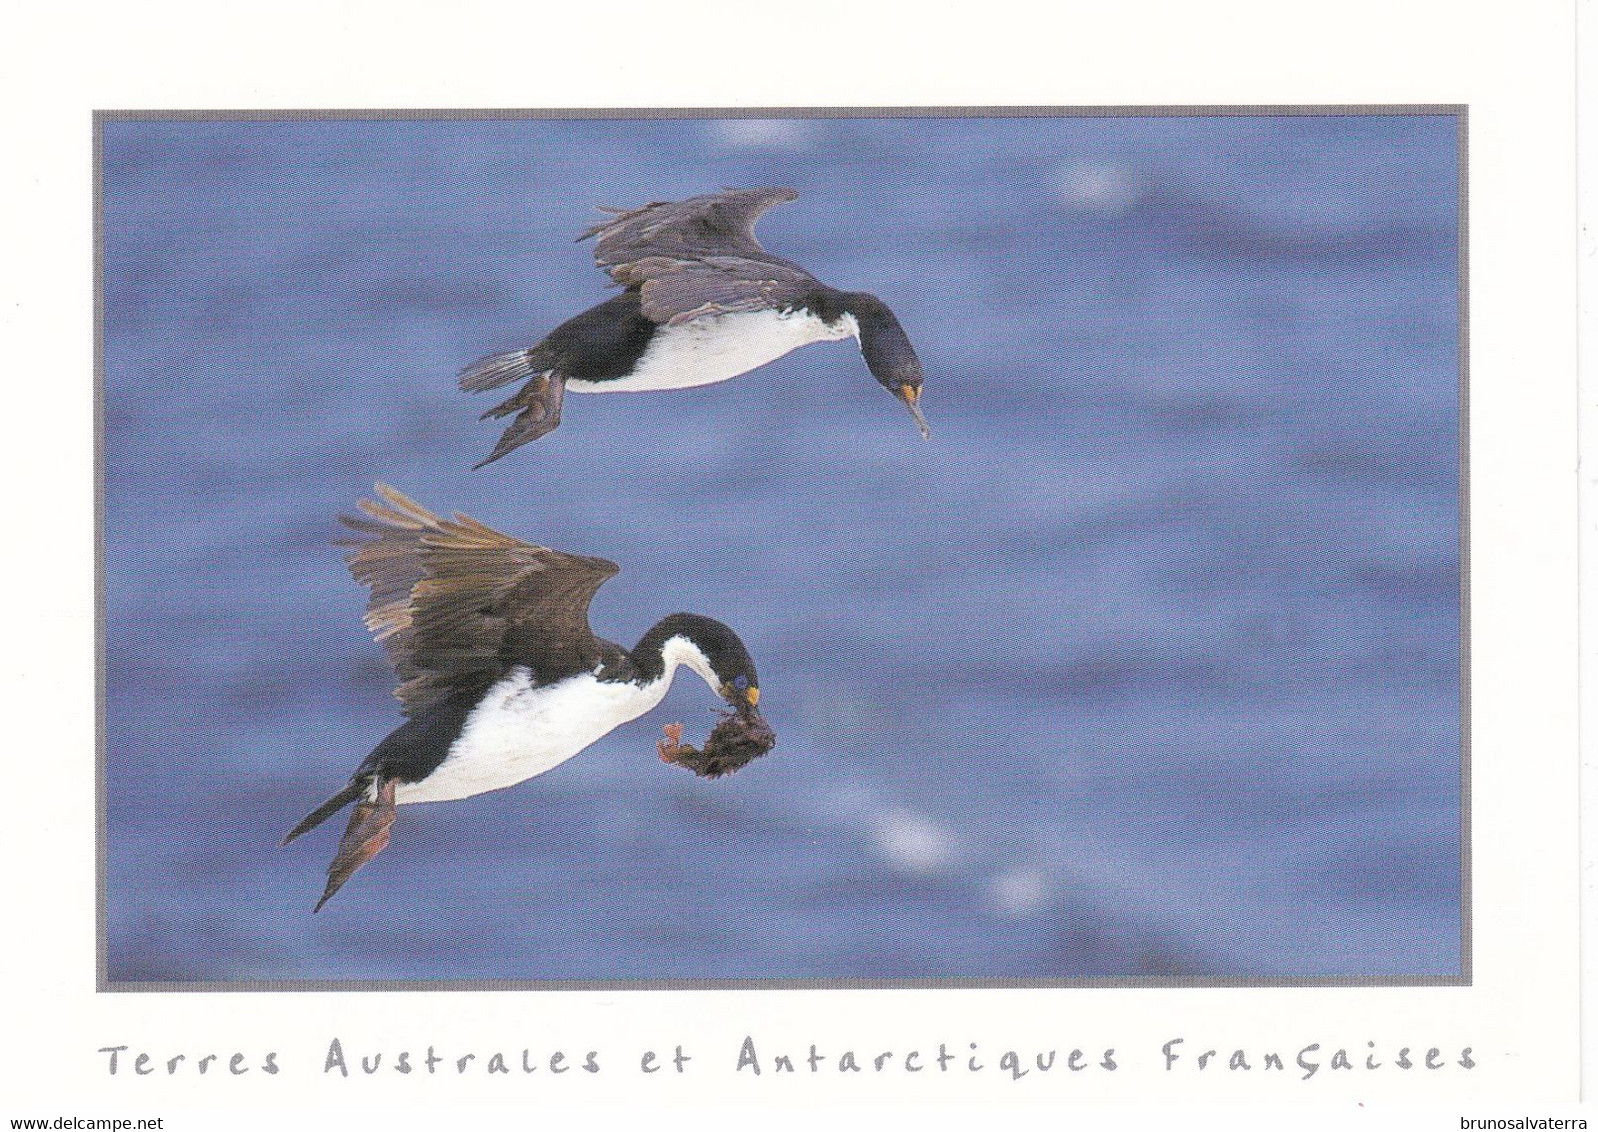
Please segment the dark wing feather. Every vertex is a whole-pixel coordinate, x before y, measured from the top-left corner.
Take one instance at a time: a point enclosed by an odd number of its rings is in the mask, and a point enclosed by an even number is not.
[[[817,286],[816,280],[807,273],[779,262],[757,261],[737,257],[719,256],[702,261],[682,262],[655,258],[638,262],[634,267],[639,282],[642,315],[659,324],[678,325],[698,318],[720,314],[773,308],[782,309],[800,305]]]
[[[587,623],[587,609],[594,592],[620,568],[607,560],[573,555],[522,542],[464,516],[442,519],[390,487],[380,484],[375,488],[382,501],[360,500],[361,517],[343,518],[353,530],[376,537],[358,543],[348,560],[352,575],[371,590],[365,623],[384,646],[400,680],[396,694],[412,716],[448,692],[471,683],[494,679],[510,664],[527,664],[540,682],[594,668],[603,652]]]
[[[597,264],[609,272],[615,281],[629,287],[640,281],[633,266],[640,261],[659,257],[679,261],[694,261],[718,254],[771,262],[786,263],[766,253],[754,235],[754,226],[762,214],[772,206],[797,199],[797,193],[787,188],[730,189],[677,202],[654,202],[620,214],[585,231],[578,240],[596,237],[595,256]]]
[[[588,230],[579,239],[597,237],[595,259],[619,285],[640,288],[641,313],[655,323],[673,325],[719,314],[798,305],[818,284],[804,268],[766,252],[753,234],[757,220],[769,207],[798,198],[791,188],[758,188],[724,191],[677,202],[656,202],[625,212]]]

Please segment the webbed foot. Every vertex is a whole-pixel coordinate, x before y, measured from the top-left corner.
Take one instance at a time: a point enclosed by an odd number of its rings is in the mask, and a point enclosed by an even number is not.
[[[397,781],[391,778],[378,780],[374,800],[363,798],[357,802],[337,853],[329,868],[326,889],[312,912],[319,911],[350,877],[385,848],[389,844],[391,827],[396,817],[395,793]]]

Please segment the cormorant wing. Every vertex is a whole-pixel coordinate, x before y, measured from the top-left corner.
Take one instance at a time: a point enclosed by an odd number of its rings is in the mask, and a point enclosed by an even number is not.
[[[354,578],[371,590],[364,622],[384,646],[401,682],[395,691],[407,714],[416,714],[443,694],[467,684],[495,679],[508,664],[526,664],[540,683],[592,669],[602,660],[602,646],[586,620],[589,603],[603,582],[620,570],[608,560],[574,555],[522,542],[459,514],[443,520],[389,486],[377,484],[380,500],[359,500],[360,517],[343,516],[345,525],[374,538],[358,542],[347,560]]]
[[[595,260],[620,285],[640,288],[642,314],[656,323],[674,325],[717,314],[766,309],[784,309],[798,304],[818,282],[799,265],[767,253],[753,234],[756,221],[769,207],[796,199],[798,193],[786,188],[730,189],[677,202],[656,202],[625,212],[586,231],[578,240],[596,237]]]
[[[680,261],[654,256],[631,265],[640,289],[641,314],[656,323],[673,326],[712,315],[770,309],[781,310],[798,306],[818,285],[815,279],[802,270],[775,260],[754,260],[731,256],[718,256],[696,261]]]
[[[773,205],[796,200],[798,193],[788,188],[730,189],[677,202],[654,202],[619,214],[585,231],[577,240],[598,237],[594,251],[597,264],[625,287],[639,283],[633,266],[642,260],[661,258],[680,261],[702,260],[719,255],[787,264],[766,252],[753,234],[757,219]]]

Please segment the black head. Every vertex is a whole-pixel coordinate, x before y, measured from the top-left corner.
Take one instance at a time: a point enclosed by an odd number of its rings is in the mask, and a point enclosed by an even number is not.
[[[912,344],[896,317],[886,304],[870,293],[854,292],[840,295],[841,305],[856,321],[861,349],[870,372],[887,389],[906,404],[925,438],[930,436],[930,430],[919,407],[923,378],[922,369]]]
[[[692,668],[720,695],[736,708],[753,707],[759,700],[758,679],[753,661],[738,636],[724,623],[695,614],[677,613],[664,618],[647,632],[630,654],[634,667],[645,681],[656,679],[664,672],[668,663],[680,663]]]

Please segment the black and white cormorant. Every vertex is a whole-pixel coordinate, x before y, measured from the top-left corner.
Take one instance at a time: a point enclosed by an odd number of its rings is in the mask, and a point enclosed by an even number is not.
[[[535,346],[485,358],[467,369],[458,380],[462,389],[475,393],[526,380],[517,394],[483,414],[483,419],[515,416],[493,451],[478,467],[552,431],[559,423],[564,392],[638,392],[687,388],[731,379],[812,342],[856,338],[872,375],[907,406],[924,437],[931,435],[919,405],[923,372],[908,337],[890,308],[871,293],[839,291],[822,283],[798,265],[767,253],[753,234],[756,221],[772,205],[797,199],[791,188],[727,190],[678,202],[656,202],[619,214],[582,234],[578,240],[596,237],[595,259],[625,291],[562,324]]]
[[[356,579],[371,590],[364,621],[384,647],[400,681],[395,693],[409,719],[380,742],[340,791],[314,810],[283,839],[286,845],[351,803],[356,805],[316,910],[359,868],[386,847],[397,804],[461,799],[520,783],[568,760],[620,725],[644,714],[662,702],[680,665],[692,670],[729,703],[756,755],[774,746],[775,736],[755,709],[760,695],[754,663],[737,635],[720,621],[692,614],[673,614],[656,623],[630,651],[594,635],[586,617],[593,594],[620,569],[608,560],[574,555],[519,541],[462,515],[443,520],[392,488],[378,484],[379,501],[360,500],[361,517],[344,517],[342,522],[371,539],[357,540],[347,562]],[[723,764],[696,772],[714,776],[729,768]]]

